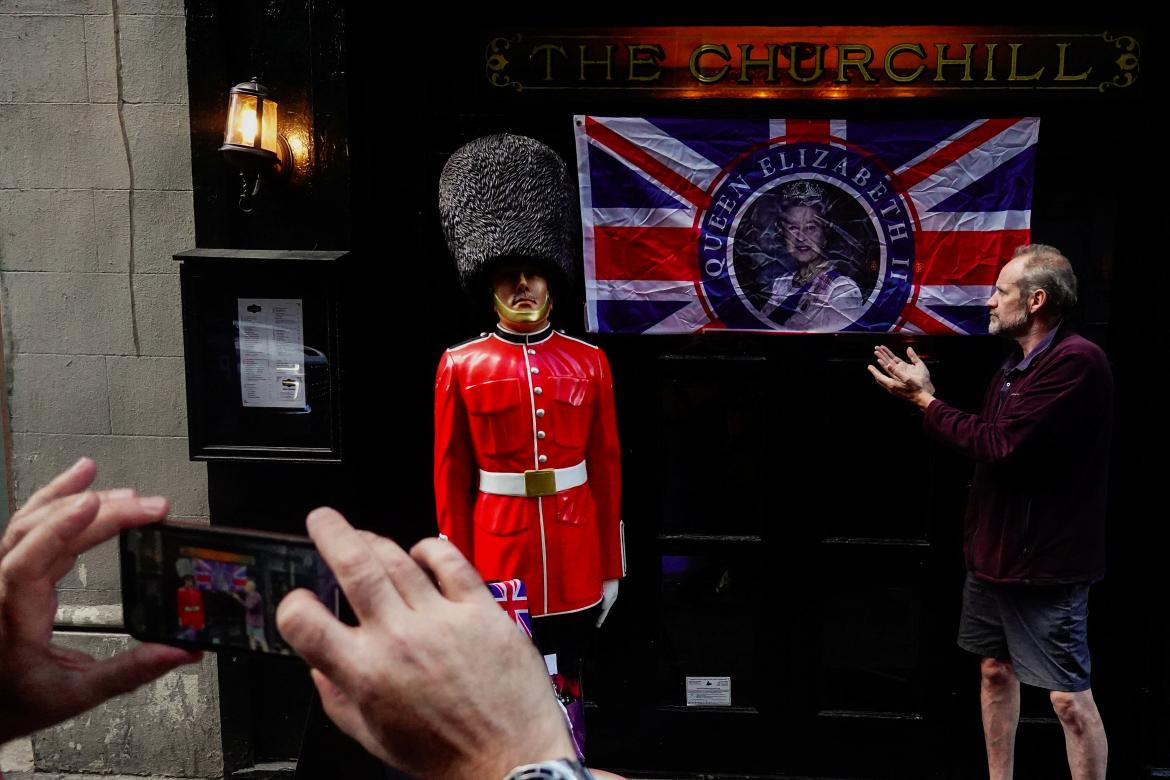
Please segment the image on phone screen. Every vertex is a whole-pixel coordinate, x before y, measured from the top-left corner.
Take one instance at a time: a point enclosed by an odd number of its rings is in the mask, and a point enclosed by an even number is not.
[[[304,588],[315,594],[336,616],[339,612],[340,593],[337,582],[309,539],[220,527],[212,528],[174,523],[164,523],[124,532],[121,539],[124,620],[130,633],[138,639],[216,651],[235,650],[284,655],[293,654],[275,627],[275,611],[282,598],[293,589]]]

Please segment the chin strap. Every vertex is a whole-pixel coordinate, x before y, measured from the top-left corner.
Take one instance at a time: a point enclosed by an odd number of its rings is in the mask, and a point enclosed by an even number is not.
[[[545,300],[536,309],[523,311],[510,307],[501,300],[498,295],[493,294],[496,311],[506,320],[515,323],[534,323],[546,318],[551,308],[551,295],[546,294]]]

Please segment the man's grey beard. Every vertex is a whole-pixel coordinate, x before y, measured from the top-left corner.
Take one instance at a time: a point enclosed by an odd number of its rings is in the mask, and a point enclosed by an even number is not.
[[[998,335],[1008,338],[1013,338],[1026,332],[1031,320],[1031,313],[1025,309],[1020,312],[1019,316],[1011,320],[1006,321],[1001,318],[995,318],[989,319],[989,323],[988,332],[992,335]]]

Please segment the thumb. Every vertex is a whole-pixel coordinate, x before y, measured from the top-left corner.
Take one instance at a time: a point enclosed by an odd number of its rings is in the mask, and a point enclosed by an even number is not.
[[[920,358],[913,348],[914,347],[907,347],[907,354],[911,362],[915,365],[922,365],[922,362]]]

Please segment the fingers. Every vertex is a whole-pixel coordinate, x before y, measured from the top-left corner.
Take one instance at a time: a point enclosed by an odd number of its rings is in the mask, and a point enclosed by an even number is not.
[[[601,611],[596,621],[596,627],[600,628],[605,620],[612,606],[612,604],[608,606],[603,606]]]
[[[87,493],[58,499],[25,516],[22,525],[5,541],[9,545],[5,558],[17,557],[17,565],[25,568],[18,576],[25,578],[31,570],[37,576],[47,576],[55,583],[71,569],[78,555],[108,540],[123,530],[154,522],[165,516],[168,505],[166,499],[159,497],[136,498],[132,489],[116,489],[95,494]],[[69,513],[69,501],[78,501],[89,505],[97,498],[97,513],[88,524],[80,516],[71,521],[63,517],[63,513]],[[78,524],[63,531],[52,524],[61,522]],[[20,561],[30,553],[34,556],[31,563]],[[51,541],[56,536],[60,544]]]
[[[198,661],[202,655],[178,648],[157,644],[142,644],[128,651],[94,663],[79,673],[75,693],[79,699],[79,712],[115,696],[132,691],[180,666]]]
[[[83,491],[91,484],[96,473],[96,463],[91,459],[83,456],[68,469],[55,477],[52,481],[34,493],[20,510],[13,516],[13,522],[26,513],[30,513],[55,500],[65,496]]]
[[[124,511],[132,505],[125,502],[135,500],[137,492],[129,487],[98,491],[97,495],[102,505],[95,523],[78,537],[78,552],[90,548],[112,536],[127,525],[116,525],[113,531],[103,530],[112,522],[118,522],[118,510]],[[20,543],[21,539],[39,523],[45,521],[45,502],[32,509],[31,503],[21,510],[18,516],[14,516],[0,545],[0,557]],[[148,518],[142,518],[146,522],[160,518],[166,511],[165,499],[163,499],[162,514],[153,514]],[[155,507],[148,505],[147,512],[154,512]],[[113,509],[107,508],[107,504],[115,505]],[[133,525],[141,524],[128,521]]]
[[[867,369],[877,383],[889,392],[894,393],[896,389],[901,385],[893,378],[887,376],[870,364]]]
[[[307,520],[308,531],[320,553],[336,577],[356,615],[362,622],[380,620],[386,613],[387,606],[393,604],[398,598],[387,572],[361,535],[353,529],[339,513],[327,506],[312,511]]]
[[[161,496],[135,497],[131,489],[128,494],[107,500],[103,500],[95,520],[79,534],[71,547],[71,552],[78,553],[83,552],[115,536],[122,531],[156,522],[166,516],[169,506],[167,499]],[[107,491],[113,493],[119,491]]]
[[[449,542],[435,538],[421,540],[412,548],[410,556],[422,566],[433,574],[443,595],[450,600],[468,602],[491,600],[488,589],[484,586],[482,578],[455,546]]]
[[[115,488],[97,491],[99,498],[103,501],[110,501],[136,497],[138,494],[135,488]]]
[[[97,496],[92,491],[58,499],[41,507],[38,513],[44,515],[13,548],[9,550],[0,562],[0,576],[13,592],[44,577],[46,573],[55,570],[57,562],[62,558],[71,556],[72,542],[96,517],[101,504]]]
[[[330,677],[346,685],[354,680],[354,671],[363,667],[363,663],[354,663],[350,656],[355,641],[354,630],[344,625],[308,590],[298,589],[288,594],[278,606],[276,615],[277,627],[283,638],[304,660]]]
[[[439,593],[430,577],[404,550],[391,540],[366,531],[360,531],[361,536],[367,543],[389,578],[393,586],[395,597],[386,607],[389,615],[404,606],[413,609],[424,609],[434,604],[439,597]]]
[[[67,555],[57,560],[54,566],[48,573],[48,577],[51,582],[56,583],[65,577],[74,567],[77,563],[79,557],[75,555]]]

